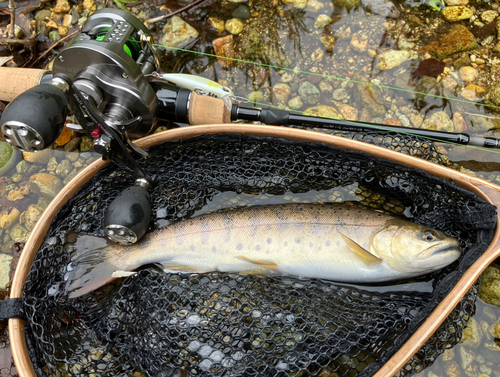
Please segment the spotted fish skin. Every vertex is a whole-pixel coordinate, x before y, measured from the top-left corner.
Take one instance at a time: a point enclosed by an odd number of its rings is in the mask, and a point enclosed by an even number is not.
[[[111,274],[116,271],[131,271],[145,264],[159,263],[169,270],[192,272],[206,272],[213,271],[261,274],[282,274],[303,277],[328,279],[341,282],[364,283],[385,281],[421,275],[442,267],[456,260],[460,255],[457,241],[441,232],[379,212],[346,205],[296,204],[252,207],[204,215],[170,225],[147,234],[138,244],[126,247],[116,245],[102,249],[100,253],[83,253],[72,261],[75,265],[69,289],[73,298],[94,288],[97,282],[101,285],[110,280]]]

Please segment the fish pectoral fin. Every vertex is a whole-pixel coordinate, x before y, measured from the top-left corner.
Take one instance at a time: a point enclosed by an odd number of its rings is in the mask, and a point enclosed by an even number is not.
[[[383,260],[379,258],[372,254],[357,243],[351,239],[340,232],[338,232],[343,239],[351,250],[366,264],[370,266],[380,264]]]
[[[263,268],[271,270],[276,270],[278,269],[278,265],[276,263],[268,261],[263,261],[255,259],[254,259],[240,255],[237,257],[246,261],[257,265]]]
[[[128,277],[136,274],[138,272],[131,271],[117,270],[113,272],[111,276],[114,278],[117,278]]]

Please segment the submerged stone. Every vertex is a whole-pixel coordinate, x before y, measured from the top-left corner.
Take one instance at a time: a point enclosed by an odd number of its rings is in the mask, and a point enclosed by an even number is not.
[[[311,105],[315,105],[319,103],[321,94],[318,88],[312,84],[306,81],[301,83],[298,91],[300,96],[300,97],[304,103]]]
[[[452,121],[446,112],[442,111],[436,111],[432,115],[425,119],[420,128],[431,130],[441,131],[448,132],[454,132],[453,122]]]
[[[163,29],[163,35],[160,39],[159,43],[166,46],[173,47],[177,47],[185,45],[189,43],[193,40],[199,36],[198,31],[193,27],[182,19],[183,18],[177,16],[173,16],[170,21],[170,22],[165,25]]]
[[[410,56],[409,52],[405,50],[390,50],[379,54],[378,68],[381,70],[386,70],[391,69],[397,67],[408,60],[409,60]]]
[[[305,110],[304,115],[318,116],[321,117],[333,119],[343,119],[342,115],[333,107],[324,105],[318,105],[320,106],[311,107]]]
[[[495,264],[491,264],[484,272],[482,275],[481,283],[479,291],[479,297],[484,301],[489,304],[494,305],[500,307],[500,266]]]
[[[231,15],[233,16],[231,17],[242,19],[249,19],[251,15],[248,6],[244,5],[240,5],[239,7],[235,9]]]
[[[369,112],[372,117],[377,117],[385,115],[386,109],[382,102],[382,94],[381,89],[374,85],[365,84],[367,85],[358,84],[354,88],[354,93],[355,103],[361,104],[360,108],[366,108]]]
[[[348,10],[352,9],[353,8],[361,6],[362,4],[361,0],[334,0],[333,2],[335,7],[338,8],[344,8],[344,7]]]
[[[463,25],[454,25],[448,33],[441,37],[438,41],[434,41],[430,43],[421,50],[422,53],[428,52],[432,56],[439,60],[441,60],[447,57],[460,52],[472,50],[478,48],[478,45],[473,34]]]
[[[242,32],[244,28],[244,24],[243,23],[240,19],[236,18],[232,18],[232,19],[227,20],[225,24],[225,29],[230,33],[234,35],[238,35]]]

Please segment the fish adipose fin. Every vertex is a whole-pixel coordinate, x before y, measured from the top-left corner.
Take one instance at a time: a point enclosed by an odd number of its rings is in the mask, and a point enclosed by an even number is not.
[[[278,265],[276,263],[268,261],[263,261],[250,258],[240,255],[239,254],[238,258],[242,259],[251,263],[258,265],[259,267],[264,268],[271,270],[276,270],[278,269]]]
[[[342,238],[348,246],[366,265],[370,266],[380,264],[383,260],[372,254],[357,243],[351,239],[340,232],[338,232]]]

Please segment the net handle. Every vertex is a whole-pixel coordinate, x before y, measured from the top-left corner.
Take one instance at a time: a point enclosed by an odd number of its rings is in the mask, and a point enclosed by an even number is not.
[[[200,135],[227,133],[281,138],[305,142],[322,143],[339,148],[368,153],[375,157],[387,159],[406,166],[422,170],[432,175],[449,181],[454,180],[457,185],[476,194],[492,204],[500,203],[500,187],[481,179],[411,156],[369,144],[349,139],[317,132],[291,128],[262,125],[240,124],[215,124],[184,127],[165,131],[134,141],[138,146],[145,149],[169,141],[188,139]],[[452,290],[407,342],[374,376],[383,377],[396,374],[433,334],[454,308],[480,275],[500,254],[500,234],[497,226],[494,237],[488,249],[466,272]],[[110,161],[97,160],[79,173],[76,177],[72,179],[52,201],[44,212],[34,228],[23,250],[12,282],[10,298],[22,298],[22,288],[30,268],[56,213],[78,190]],[[28,353],[24,331],[25,321],[18,319],[9,319],[9,333],[13,357],[20,377],[37,377]],[[499,214],[496,221],[500,224]]]

